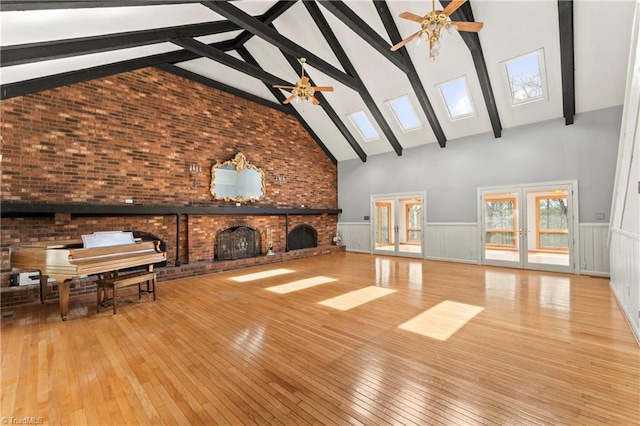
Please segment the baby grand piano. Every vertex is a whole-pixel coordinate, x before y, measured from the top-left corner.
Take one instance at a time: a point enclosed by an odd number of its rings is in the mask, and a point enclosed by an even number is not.
[[[47,241],[13,247],[11,253],[11,263],[12,267],[25,270],[40,271],[40,292],[42,304],[46,298],[48,277],[52,277],[58,282],[60,311],[62,320],[66,321],[68,313],[69,292],[71,279],[80,276],[109,273],[116,274],[121,270],[134,267],[144,267],[151,272],[155,263],[166,262],[166,253],[160,249],[160,241],[146,241],[136,242],[130,232],[97,232],[91,235],[83,236],[83,240]]]

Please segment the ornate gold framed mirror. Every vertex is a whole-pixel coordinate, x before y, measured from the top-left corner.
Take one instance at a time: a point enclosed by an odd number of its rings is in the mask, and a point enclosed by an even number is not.
[[[265,196],[265,181],[264,172],[259,168],[248,162],[244,154],[240,152],[231,160],[216,164],[212,166],[210,191],[215,200],[219,200],[241,202],[251,202],[259,200]]]

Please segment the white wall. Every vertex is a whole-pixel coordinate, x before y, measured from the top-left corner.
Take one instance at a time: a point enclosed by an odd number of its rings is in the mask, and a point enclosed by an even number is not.
[[[640,47],[639,36],[640,14],[640,3],[636,2],[633,30],[625,96],[625,101],[622,120],[611,217],[610,246],[611,287],[637,338],[640,343],[640,198],[640,168],[639,164],[640,148]]]

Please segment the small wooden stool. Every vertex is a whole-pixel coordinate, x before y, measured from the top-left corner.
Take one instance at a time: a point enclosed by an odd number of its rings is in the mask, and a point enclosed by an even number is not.
[[[100,308],[101,298],[104,297],[107,288],[112,289],[113,303],[113,314],[117,314],[117,295],[118,289],[135,285],[138,285],[138,295],[140,300],[143,291],[142,284],[146,282],[146,292],[149,292],[153,294],[153,300],[156,301],[155,283],[156,285],[156,273],[154,272],[143,271],[119,276],[101,279],[96,282],[97,286],[97,313],[100,313]]]

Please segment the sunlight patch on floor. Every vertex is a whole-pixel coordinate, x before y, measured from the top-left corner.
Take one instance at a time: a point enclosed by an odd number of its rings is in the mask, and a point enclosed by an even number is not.
[[[337,281],[336,279],[322,276],[315,277],[304,279],[280,285],[265,288],[265,290],[271,291],[276,293],[283,294],[305,289],[314,286]]]
[[[255,273],[249,274],[232,277],[229,279],[239,282],[246,282],[276,276],[294,272],[293,270],[287,269],[276,269]]]
[[[399,328],[405,330],[413,332],[432,338],[443,341],[449,338],[463,326],[484,309],[483,307],[448,301],[444,301],[439,304],[431,308],[399,326]]]
[[[329,299],[317,303],[319,304],[344,311],[351,309],[376,299],[387,295],[396,292],[395,290],[373,286],[370,286]]]

